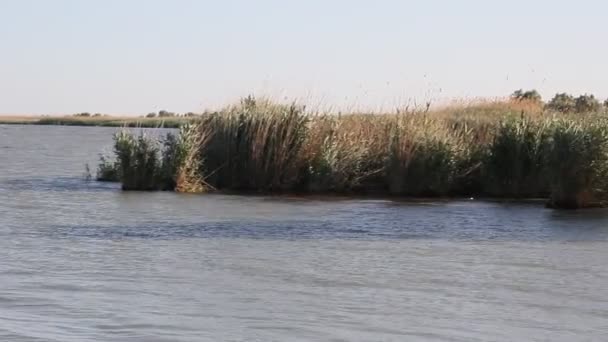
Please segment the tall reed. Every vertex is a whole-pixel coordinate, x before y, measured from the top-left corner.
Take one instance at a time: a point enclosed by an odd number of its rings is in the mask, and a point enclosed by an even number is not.
[[[308,136],[302,152],[300,164],[306,166],[306,172],[303,181],[305,190],[316,192],[351,192],[356,191],[379,192],[383,191],[383,179],[389,151],[389,142],[388,138],[391,127],[391,118],[379,118],[369,115],[353,115],[351,116],[325,116],[317,117],[312,120]]]
[[[160,171],[159,149],[159,145],[157,141],[142,133],[138,137],[124,130],[116,134],[114,138],[115,142],[114,149],[118,164],[120,168],[120,174],[123,190],[161,190],[165,188]]]
[[[499,122],[494,138],[489,144],[487,157],[484,163],[484,171],[485,189],[489,195],[503,197],[545,197],[549,192],[549,186],[544,163],[550,144],[549,139],[551,135],[550,131],[551,125],[549,120],[532,120],[527,118],[513,119],[509,118]]]
[[[202,119],[201,128],[212,133],[204,148],[200,151],[201,157],[207,164],[209,182],[219,189],[263,191],[282,191],[291,190],[298,182],[301,169],[298,158],[303,143],[307,135],[309,118],[303,114],[303,108],[294,105],[277,105],[264,100],[260,101],[249,98],[223,112],[210,115]]]
[[[205,149],[212,135],[212,133],[209,127],[201,127],[200,123],[189,123],[180,127],[179,133],[175,135],[169,132],[164,140],[164,149],[161,169],[166,183],[166,188],[171,188],[179,192],[205,192],[213,189],[205,180],[204,175],[206,166],[204,162],[201,158],[201,150]]]
[[[547,166],[551,188],[549,206],[560,208],[579,208],[600,203],[597,200],[605,199],[608,188],[608,123],[605,119],[592,122],[576,122],[561,120],[555,122],[551,137],[552,141],[548,153],[548,161]]]

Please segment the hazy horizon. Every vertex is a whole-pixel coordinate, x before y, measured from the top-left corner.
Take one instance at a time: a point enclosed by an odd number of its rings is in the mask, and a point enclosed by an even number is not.
[[[521,0],[492,4],[482,0],[452,1],[331,1],[312,0],[305,3],[290,3],[274,0],[252,2],[233,0],[219,2],[190,0],[156,1],[0,0],[0,114],[67,114],[82,112],[139,115],[164,109],[176,112],[197,112],[231,103],[249,94],[284,100],[295,100],[321,107],[390,109],[406,103],[442,102],[452,99],[492,98],[505,96],[517,89],[537,89],[545,100],[560,92],[577,94],[592,93],[602,100],[608,97],[608,69],[603,65],[608,59],[608,46],[602,43],[608,32],[602,18],[608,11],[608,4],[600,1],[578,1],[574,7],[571,2],[542,0],[532,3]]]

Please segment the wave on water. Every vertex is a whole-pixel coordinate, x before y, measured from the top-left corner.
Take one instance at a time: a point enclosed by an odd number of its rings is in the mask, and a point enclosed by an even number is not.
[[[584,227],[578,226],[573,222],[551,227],[516,227],[509,229],[496,225],[484,225],[473,227],[455,226],[446,221],[442,223],[432,222],[422,225],[418,222],[386,222],[380,225],[364,221],[356,223],[325,219],[293,220],[225,220],[213,222],[149,222],[127,225],[68,225],[48,227],[41,232],[54,238],[86,238],[108,240],[141,239],[166,240],[181,239],[205,239],[226,238],[230,239],[311,240],[404,240],[413,239],[467,241],[473,242],[492,241],[497,242],[520,241],[601,241],[608,240],[608,228],[605,224],[606,219],[591,221]]]
[[[37,178],[28,178],[0,180],[0,189],[7,192],[14,191],[64,191],[68,192],[73,191],[113,191],[119,189],[120,185],[116,183],[89,181],[84,176],[80,177],[59,177]]]

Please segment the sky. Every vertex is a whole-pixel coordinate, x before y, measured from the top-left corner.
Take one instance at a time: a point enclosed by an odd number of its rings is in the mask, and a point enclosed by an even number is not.
[[[279,101],[298,101],[314,107],[345,109],[389,109],[406,104],[504,96],[519,88],[536,88],[547,99],[557,92],[592,93],[604,100],[608,95],[608,26],[605,22],[608,6],[607,1],[516,0],[502,1],[480,0],[367,0],[254,0],[0,0],[0,114],[66,114],[80,112],[138,115],[163,109],[178,112],[197,112],[231,103],[248,94],[269,97]]]

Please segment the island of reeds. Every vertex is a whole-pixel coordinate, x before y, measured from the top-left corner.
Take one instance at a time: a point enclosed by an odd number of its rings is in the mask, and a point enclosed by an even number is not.
[[[388,114],[315,114],[296,104],[278,104],[249,97],[221,111],[200,116],[160,139],[123,129],[114,136],[114,155],[102,157],[97,173],[98,180],[120,180],[123,190],[165,190],[183,192],[222,192],[373,195],[404,197],[475,197],[521,199],[546,199],[549,207],[568,209],[601,206],[608,197],[608,117],[603,106],[592,97],[572,98],[561,94],[545,105],[534,92],[519,91],[506,101],[447,107],[435,110],[403,110]]]

